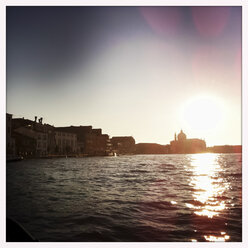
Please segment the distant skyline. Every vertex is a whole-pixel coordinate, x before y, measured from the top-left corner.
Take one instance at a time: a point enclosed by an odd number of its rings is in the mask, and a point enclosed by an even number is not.
[[[103,132],[113,136],[133,136],[137,143],[144,142],[167,144],[174,139],[174,134],[183,129],[188,138],[204,138],[208,146],[215,145],[241,145],[241,7],[7,7],[7,112],[19,117],[34,119],[34,116],[43,117],[44,122],[57,126],[80,125],[91,125],[95,128],[102,128]]]

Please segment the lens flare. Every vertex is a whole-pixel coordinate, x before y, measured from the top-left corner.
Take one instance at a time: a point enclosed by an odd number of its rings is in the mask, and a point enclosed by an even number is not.
[[[180,28],[181,23],[182,15],[180,8],[172,7],[141,7],[140,9],[141,13],[150,27],[158,34],[163,35],[167,35],[167,36],[176,34]]]
[[[229,17],[230,13],[230,8],[228,7],[216,7],[218,6],[210,7],[205,6],[203,7],[192,7],[192,14],[195,26],[198,31],[202,36],[207,37],[212,37],[220,35],[223,31],[228,22]]]

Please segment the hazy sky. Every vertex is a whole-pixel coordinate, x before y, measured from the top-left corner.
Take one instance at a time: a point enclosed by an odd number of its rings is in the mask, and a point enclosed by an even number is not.
[[[7,7],[7,112],[19,117],[34,119],[34,116],[43,117],[44,122],[57,126],[76,125],[91,125],[95,128],[102,128],[103,132],[111,136],[132,135],[137,142],[149,142],[168,144],[174,137],[174,133],[183,129],[189,138],[204,138],[208,145],[241,144],[241,7]]]

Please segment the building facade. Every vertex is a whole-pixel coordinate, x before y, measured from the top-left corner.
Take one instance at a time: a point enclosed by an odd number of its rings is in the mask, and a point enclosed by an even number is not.
[[[77,135],[73,133],[58,131],[56,131],[54,132],[55,136],[55,153],[58,154],[64,154],[62,155],[69,154],[73,154],[77,153]]]
[[[110,155],[110,154],[112,150],[112,146],[108,135],[106,134],[102,134],[102,130],[100,129],[93,129],[92,126],[72,126],[68,127],[57,127],[56,130],[62,132],[67,132],[74,133],[77,137],[77,150],[79,155],[86,156],[101,156]]]
[[[20,141],[16,143],[16,150],[21,151],[25,154],[22,155],[26,156],[27,155],[36,156],[40,157],[48,155],[47,151],[48,143],[48,137],[47,133],[34,130],[31,126],[26,126],[28,127],[20,127],[15,129],[14,132],[14,136],[16,140],[20,139],[22,136],[23,142]],[[30,154],[30,149],[29,145],[32,143],[33,146],[34,142],[31,142],[31,140],[35,140],[36,148],[34,154]],[[26,154],[24,150],[23,151],[24,147],[25,149],[27,148]]]
[[[16,148],[16,155],[20,157],[36,157],[37,149],[37,139],[33,137],[28,136],[14,131],[13,136],[15,140]]]
[[[6,155],[7,157],[11,157],[16,155],[15,146],[15,140],[12,136],[12,115],[7,113],[6,116]]]
[[[170,153],[199,153],[206,152],[206,143],[204,140],[198,139],[187,139],[187,137],[185,133],[181,130],[181,131],[177,136],[175,133],[175,137],[174,140],[170,142]]]
[[[169,152],[169,145],[162,145],[154,143],[140,143],[135,145],[136,148],[135,153],[138,154],[168,154]]]
[[[131,136],[116,136],[111,138],[112,148],[113,146],[113,151],[117,153],[118,154],[134,154],[136,149],[135,146],[135,139]]]

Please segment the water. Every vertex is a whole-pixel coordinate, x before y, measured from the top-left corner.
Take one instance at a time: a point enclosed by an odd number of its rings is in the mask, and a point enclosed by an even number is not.
[[[14,218],[22,224],[30,233],[41,241],[82,241],[114,241],[125,242],[132,241],[136,242],[157,241],[169,242],[214,241],[242,241],[242,161],[241,154],[197,154],[193,155],[143,155],[111,157],[44,159],[29,160],[7,164],[7,215]]]

